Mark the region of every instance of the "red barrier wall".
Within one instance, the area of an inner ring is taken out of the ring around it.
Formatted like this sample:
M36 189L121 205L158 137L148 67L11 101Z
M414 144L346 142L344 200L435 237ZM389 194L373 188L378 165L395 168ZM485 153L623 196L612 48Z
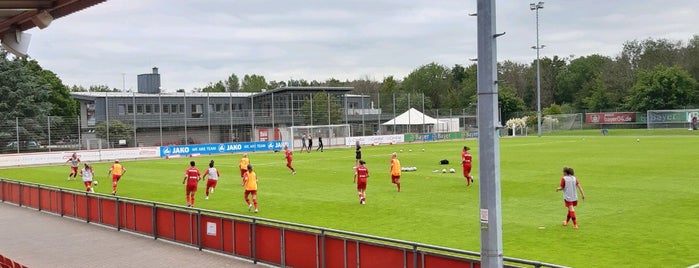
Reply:
M360 243L360 262L362 262L362 267L371 268L378 268L403 267L404 257L403 251L399 249L376 245L364 243ZM445 267L450 267L448 266L442 266ZM365 260L370 260L368 262Z
M169 209L165 209L160 207L156 209L157 236L160 237L172 240L175 240L174 229L174 211Z
M215 215L204 215L200 210L183 210L167 208L151 203L138 203L72 191L68 191L0 181L0 194L4 201L53 212L88 221L125 229L211 250L223 252L277 265L284 265L294 267L315 267L320 266L331 267L398 267L421 268L446 267L480 267L477 261L443 255L421 252L415 253L410 249L360 241L355 238L345 238L334 235L326 235L258 222ZM414 267L415 255L417 253L417 267Z
M200 223L201 228L200 232L202 247L219 251L223 251L223 247L222 224L222 218L218 217L203 215L202 214Z
M316 249L316 235L314 234L291 230L284 230L285 241L284 243L285 249L286 265L292 267L316 267L317 260Z
M196 233L193 229L195 228L196 220L196 215L187 212L181 211L175 211L174 226L175 236L175 240L181 242L188 244L195 244L196 240Z
M233 223L234 235L234 254L247 257L252 257L251 246L251 242L250 231L251 233L250 223L237 221Z
M257 243L255 245L256 254L256 258L279 265L281 264L281 232L279 228L259 225L255 225L255 238Z

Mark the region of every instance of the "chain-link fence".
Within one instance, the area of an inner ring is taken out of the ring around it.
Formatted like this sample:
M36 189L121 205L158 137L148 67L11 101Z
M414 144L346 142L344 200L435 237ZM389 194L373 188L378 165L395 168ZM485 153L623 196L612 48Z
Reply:
M365 94L357 95L322 91L305 93L291 92L284 94L262 94L239 96L225 93L219 94L182 94L174 96L163 94L92 94L90 99L80 98L81 115L74 117L47 116L36 118L16 118L0 122L0 143L2 153L11 153L115 148L145 146L177 145L275 140L293 140L301 138L302 132L294 133L294 137L284 137L282 129L300 126L350 125L348 136L357 136L414 133L449 132L468 130L476 128L475 105L459 109L432 109L425 107L422 95L417 95L407 102L394 96L385 96L377 94Z

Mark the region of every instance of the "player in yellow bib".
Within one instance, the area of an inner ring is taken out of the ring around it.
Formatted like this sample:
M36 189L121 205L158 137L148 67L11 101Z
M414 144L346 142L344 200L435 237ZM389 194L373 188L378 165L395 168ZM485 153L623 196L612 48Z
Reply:
M402 173L400 161L397 159L397 155L396 152L393 152L391 157L390 164L391 182L397 186L397 191L400 192L401 190L400 183L401 171Z
M245 201L248 205L248 212L254 207L254 212L257 213L258 211L258 204L256 196L257 196L257 187L258 179L256 174L253 170L252 164L247 166L247 171L243 179L242 185L245 189L244 195ZM248 197L250 194L252 197L252 204Z

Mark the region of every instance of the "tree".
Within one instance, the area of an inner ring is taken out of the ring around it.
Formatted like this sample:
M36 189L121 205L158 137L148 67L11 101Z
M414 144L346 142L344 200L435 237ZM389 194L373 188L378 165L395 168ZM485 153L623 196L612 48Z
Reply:
M120 140L126 140L127 144L131 144L133 137L133 130L132 126L117 120L112 120L110 121L106 121L99 124L95 127L95 133L98 138L106 140L110 143L110 147L114 147L118 142Z
M223 81L218 81L218 82L214 84L212 83L201 89L201 92L225 92L226 90L226 86Z
M343 122L343 113L342 108L335 96L326 92L320 92L313 95L312 101L307 97L305 98L303 106L301 108L301 112L304 117L304 122L309 125L320 125L335 124L339 124ZM329 115L330 119L327 119Z
M7 60L7 53L3 48L0 52L0 95L2 99L0 102L0 118L3 122L12 121L14 126L15 118L21 117L28 118L44 117L48 115L53 105L49 102L50 84L43 81L35 76L33 71L24 64L25 59L15 58L13 61Z
M697 88L697 81L690 76L688 72L678 67L667 67L658 65L652 70L641 70L638 75L626 104L624 108L634 111L639 111L686 108L697 104L697 94L699 91Z
M226 87L228 92L235 92L240 91L240 85L239 78L233 73L228 77L224 83L225 87Z
M48 87L49 92L47 101L52 104L48 114L55 116L68 116L72 117L77 115L78 111L78 104L76 100L71 97L68 87L64 85L60 79L52 72L44 69L34 60L30 60L26 58L20 58L19 62L28 68L36 79L38 85Z
M560 104L567 103L572 103L577 109L585 109L584 99L591 95L590 88L594 88L587 84L591 83L595 77L600 77L603 69L612 62L610 58L596 54L585 57L582 57L572 60L565 70L559 73L557 90L554 94L554 103Z
M517 96L514 90L511 86L505 84L498 87L498 105L500 110L501 116L501 120L503 123L507 121L512 118L518 117L518 113L525 111L526 107L523 100Z
M429 64L421 66L412 72L405 78L401 84L403 89L409 92L419 93L423 93L431 100L435 107L441 107L442 100L442 96L447 94L449 88L452 83L451 78L451 69L433 62ZM432 106L426 106L426 108L432 108Z
M585 109L593 111L600 111L613 108L615 104L612 100L610 94L602 80L600 79L599 75L595 75L592 80L587 82L584 86L585 87L583 90L590 93L590 95L583 98L582 102Z
M267 83L264 77L265 76L258 75L252 74L254 75L248 75L246 74L243 79L241 90L241 91L246 92L259 92L263 89L267 89Z

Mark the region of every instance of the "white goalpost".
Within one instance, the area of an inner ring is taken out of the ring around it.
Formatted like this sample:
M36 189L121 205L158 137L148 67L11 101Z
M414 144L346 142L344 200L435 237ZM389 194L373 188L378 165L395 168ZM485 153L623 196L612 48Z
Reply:
M581 130L583 127L583 117L582 113L576 113L574 114L566 114L548 115L543 117L541 126L542 128L542 132L549 132L565 130Z
M310 135L313 142L313 150L319 146L318 137L322 138L324 147L337 146L345 146L345 137L350 137L350 124L339 124L337 125L302 126L294 126L285 128L286 131L282 130L283 139L290 141L292 148L302 148L302 143L301 139L305 134L306 138ZM283 136L286 132L288 136Z

